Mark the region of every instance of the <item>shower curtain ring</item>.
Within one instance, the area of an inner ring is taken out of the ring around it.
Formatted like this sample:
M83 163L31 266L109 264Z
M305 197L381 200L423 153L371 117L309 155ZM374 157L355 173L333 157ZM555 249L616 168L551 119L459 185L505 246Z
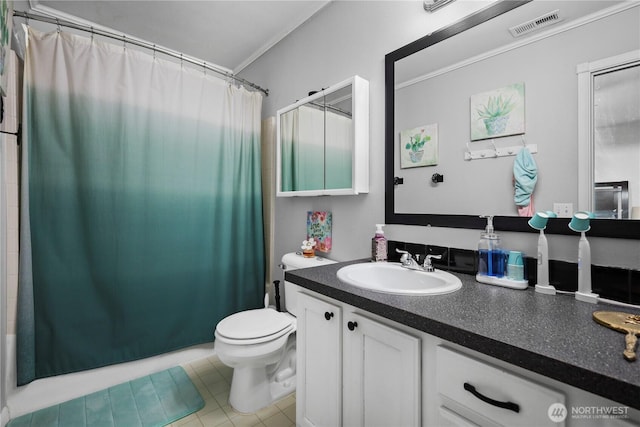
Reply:
M61 30L61 28L59 18L56 18L57 33L59 34Z

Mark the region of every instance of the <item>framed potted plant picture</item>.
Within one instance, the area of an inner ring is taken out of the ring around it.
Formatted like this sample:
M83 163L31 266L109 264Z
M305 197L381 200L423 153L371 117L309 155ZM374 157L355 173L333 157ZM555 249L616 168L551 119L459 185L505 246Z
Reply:
M400 131L400 154L401 168L408 168L437 165L438 163L438 126L437 123Z
M525 98L524 83L517 83L500 88L471 96L470 103L470 128L472 141L522 134L525 132Z

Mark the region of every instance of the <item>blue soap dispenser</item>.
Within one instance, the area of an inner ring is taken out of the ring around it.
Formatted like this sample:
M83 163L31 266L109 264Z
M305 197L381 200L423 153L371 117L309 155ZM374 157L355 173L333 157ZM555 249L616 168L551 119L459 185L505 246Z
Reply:
M478 243L478 271L476 275L476 281L483 283L517 289L526 289L528 286L528 281L525 277L523 254L518 251L510 251L502 249L500 238L494 230L493 221L493 216L480 216L487 219L487 225ZM507 259L510 258L511 264L511 275L507 275Z
M479 258L477 280L482 282L482 276L500 277L504 277L504 253L500 246L500 237L495 233L493 223L493 216L480 216L487 219L487 226L482 234L478 244L478 252Z

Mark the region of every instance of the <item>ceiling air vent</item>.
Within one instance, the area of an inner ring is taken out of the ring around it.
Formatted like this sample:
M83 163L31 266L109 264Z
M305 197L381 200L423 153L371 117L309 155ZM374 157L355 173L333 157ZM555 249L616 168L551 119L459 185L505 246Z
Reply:
M562 21L562 19L559 14L559 10L555 10L539 17L518 25L508 28L513 37L518 37L523 35Z

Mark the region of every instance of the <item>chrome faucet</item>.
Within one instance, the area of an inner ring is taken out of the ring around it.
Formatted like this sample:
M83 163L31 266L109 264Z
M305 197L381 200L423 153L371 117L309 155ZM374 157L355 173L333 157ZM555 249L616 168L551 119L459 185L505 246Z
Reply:
M441 259L442 255L426 255L426 256L422 265L419 264L419 256L421 255L416 255L416 260L409 252L402 250L396 248L396 252L402 254L400 260L402 267L409 269L415 270L419 270L427 272L434 272L435 270L431 262L431 259Z
M441 259L443 255L427 255L424 262L423 267L424 271L429 272L434 272L435 270L431 262L431 259Z
M396 252L402 254L400 260L401 265L406 268L411 269L420 269L420 267L418 263L409 252L396 248Z

